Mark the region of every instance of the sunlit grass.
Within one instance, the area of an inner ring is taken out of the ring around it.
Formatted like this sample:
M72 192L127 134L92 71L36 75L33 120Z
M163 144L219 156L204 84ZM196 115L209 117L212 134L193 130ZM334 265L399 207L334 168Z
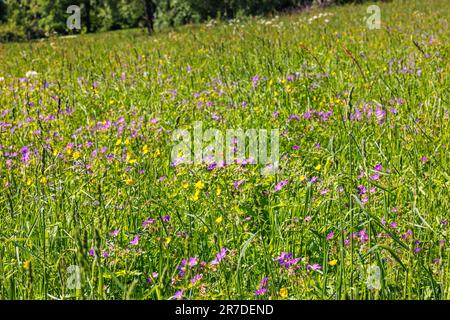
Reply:
M52 39L29 43L0 45L0 240L0 299L167 299L175 295L193 299L449 299L448 251L449 173L449 59L448 0L377 2L381 9L382 29L369 31L364 22L367 5L348 5L283 16L189 26L148 37L140 30L134 30ZM280 129L280 174L263 176L259 165L231 165L210 170L207 165L171 165L172 132L177 129L192 130L195 121L203 121L203 131L209 128ZM73 264L82 270L80 290L70 289L68 268ZM371 289L367 269L379 266L379 288ZM275 184L287 179L288 183L278 191Z

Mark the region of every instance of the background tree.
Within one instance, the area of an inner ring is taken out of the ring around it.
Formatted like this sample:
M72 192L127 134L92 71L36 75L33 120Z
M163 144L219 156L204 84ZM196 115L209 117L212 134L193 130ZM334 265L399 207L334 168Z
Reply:
M0 0L0 39L11 39L11 34L19 38L31 39L45 36L53 33L66 34L79 31L68 30L66 23L68 17L67 8L71 5L78 5L81 10L81 18L82 32L91 32L131 28L144 26L150 34L157 28L175 27L180 25L212 19L230 19L240 15L261 15L294 8L299 8L313 4L320 5L332 3L359 2L363 0ZM8 37L1 37L4 32L8 33Z

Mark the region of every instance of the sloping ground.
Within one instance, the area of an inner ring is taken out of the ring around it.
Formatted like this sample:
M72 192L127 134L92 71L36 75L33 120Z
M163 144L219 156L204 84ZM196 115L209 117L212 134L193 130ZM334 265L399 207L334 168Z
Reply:
M381 29L370 29L366 23L374 21L366 6L345 6L281 17L184 27L177 31L148 38L139 31L117 32L21 44L9 44L0 46L0 169L0 299L80 298L85 299L167 299L171 297L191 299L269 298L276 299L449 299L448 251L449 175L449 54L448 0L379 2ZM205 138L208 129L225 139L227 130L238 128L260 132L259 142L274 129L279 129L279 172L266 174L269 167L246 154L244 161L199 163L198 151L212 142ZM194 151L175 149L182 139L173 132L182 134Z

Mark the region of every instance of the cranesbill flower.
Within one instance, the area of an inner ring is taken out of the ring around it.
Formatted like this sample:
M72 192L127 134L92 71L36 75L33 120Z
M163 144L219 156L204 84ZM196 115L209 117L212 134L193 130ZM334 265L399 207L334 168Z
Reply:
M143 222L142 221L142 226L145 227L150 224L154 224L155 223L155 219L149 218L148 219Z
M119 234L120 230L121 229L117 229L109 233L111 235L109 236L115 237Z
M364 229L358 232L353 233L352 236L354 238L356 238L356 240L362 243L368 242L369 236L365 229Z
M274 259L275 261L279 261L279 265L285 267L283 268L288 268L298 263L301 259L302 258L293 258L293 254L292 253L282 252L279 256Z
M334 236L334 232L330 232L327 236L326 238L327 240L331 240Z
M179 300L181 300L183 297L184 290L178 290L180 291L176 291L173 298Z
M299 120L300 118L300 116L293 114L292 114L288 117L287 122L289 122L294 119L295 120Z
M432 260L434 262L432 263L438 264L442 261L441 260L440 258L436 258Z
M314 264L312 265L308 264L306 267L306 268L314 271L321 270L322 268L322 266L318 264Z
M240 187L244 182L244 180L237 180L239 181L236 181L233 183L233 187L236 189L240 188Z
M253 88L254 87L256 87L258 83L258 81L262 78L258 75L255 76L251 78Z
M190 258L189 258L187 263L190 268L193 268L197 263L197 257L192 257Z
M133 245L138 245L140 237L138 236L140 235L136 235L133 240L130 241L130 244Z
M255 295L259 296L264 295L267 291L267 283L269 279L270 278L266 277L265 278L261 280L259 286L258 290L255 291Z
M283 187L287 185L289 181L290 180L287 179L283 180L276 184L274 188L276 193L277 192L280 191Z
M226 255L229 250L226 248L222 248L218 254L217 254L215 259L214 260L210 262L210 265L215 265L220 263L220 262Z
M202 274L196 274L190 281L191 283L195 285L196 284L200 281L202 280L203 276Z
M267 291L267 289L265 288L261 288L255 291L255 295L259 296L264 295Z
M185 275L186 269L187 260L183 259L180 263L177 267L177 269L179 270L179 274L181 278L182 277Z
M361 185L359 186L358 187L358 193L361 195L365 195L363 194L367 193L367 188L365 186Z
M409 230L407 231L403 234L401 236L402 239L406 240L410 240L412 237L412 232L413 231Z

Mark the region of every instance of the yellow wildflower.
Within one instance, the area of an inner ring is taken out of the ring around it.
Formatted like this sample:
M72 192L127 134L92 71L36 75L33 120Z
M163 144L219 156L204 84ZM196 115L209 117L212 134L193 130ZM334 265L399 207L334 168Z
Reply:
M30 267L31 262L28 260L27 260L23 262L23 266L25 270L26 268L28 270Z
M335 266L337 264L337 260L335 259L333 260L332 260L328 262L330 266Z
M192 199L193 201L197 201L199 198L200 190L196 190L196 191Z
M203 189L205 185L204 184L200 179L195 185L196 189L200 189L199 190Z

